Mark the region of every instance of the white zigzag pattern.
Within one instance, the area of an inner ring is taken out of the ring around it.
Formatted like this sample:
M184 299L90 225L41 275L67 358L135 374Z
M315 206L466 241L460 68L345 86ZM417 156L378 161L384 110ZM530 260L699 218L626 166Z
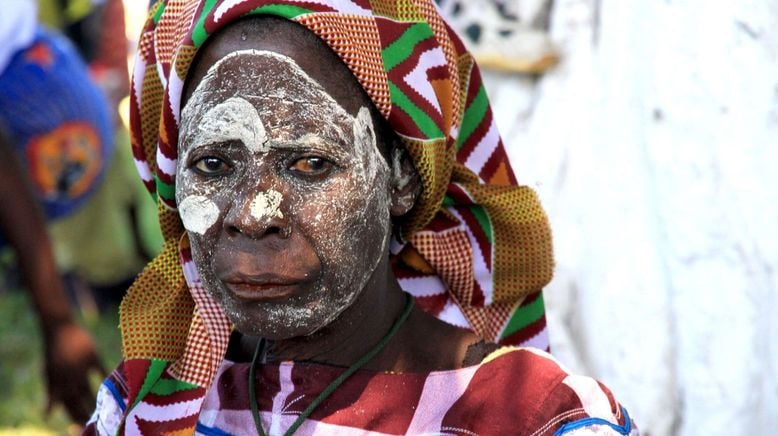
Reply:
M168 90L169 102L177 127L180 123L180 119L181 99L183 92L184 83L178 75L175 68L171 68L171 72L168 84Z
M153 176L147 162L134 159L135 166L137 171L144 182L153 182Z
M350 0L333 0L325 1L308 0L307 3L316 3L331 7L340 13L345 14L349 14L365 16L372 16L371 10L363 8ZM233 7L247 1L248 0L226 0L218 6L214 12L214 21L216 22L220 21L224 14Z
M403 278L398 280L403 290L416 297L425 297L447 293L445 285L437 275L428 275L430 276L419 277Z
M545 350L549 347L549 343L548 330L544 327L539 333L524 341L518 346L525 347L529 347L536 348L541 350ZM504 326L502 330L500 331L504 330Z
M143 58L142 54L139 50L135 57L135 62L133 72L133 89L138 106L140 107L142 100L142 89L145 76L145 70L147 65Z
M491 157L498 145L500 140L500 135L497 126L493 117L487 132L468 157L465 164L469 169L478 174L480 180L480 173L487 160Z
M132 84L134 93L138 106L141 107L142 103L142 87L145 74L145 70L147 65L143 58L142 54L139 51L136 55L133 76L134 79ZM137 171L144 182L152 182L154 179L147 162L134 159L135 166Z
M214 21L218 23L226 12L233 7L239 4L248 1L246 0L224 0L213 12Z
M473 253L473 277L478 283L484 294L485 300L484 304L488 305L492 303L493 293L493 279L492 272L488 269L484 259L484 254L481 249L469 226L462 225L468 237ZM463 217L453 208L446 209L453 214L463 223L464 221Z
M157 72L158 77L159 77L162 84L163 89L166 88L167 84L167 78L165 74L164 74L162 62L158 60L163 58L157 56L158 61L155 65Z
M175 159L170 159L163 154L160 147L158 145L156 156L156 161L159 171L165 174L170 176L175 177L177 160Z
M336 9L341 13L360 15L367 16L372 16L372 11L368 9L365 9L356 4L352 1L348 0L333 0L329 1L325 1L319 2L328 5Z
M444 307L439 314L436 315L437 318L450 324L464 328L473 329L465 317L458 305L453 300L449 299Z
M154 405L141 401L130 413L125 421L125 433L138 435L142 434L137 424L137 419L153 422L161 422L168 421L172 415L178 419L194 415L199 413L203 398L196 399L163 406Z
M429 69L441 66L446 66L445 56L440 48L437 47L426 51L421 54L416 65L403 79L405 83L417 92L435 108L441 114L441 108L434 90L428 80L426 74Z

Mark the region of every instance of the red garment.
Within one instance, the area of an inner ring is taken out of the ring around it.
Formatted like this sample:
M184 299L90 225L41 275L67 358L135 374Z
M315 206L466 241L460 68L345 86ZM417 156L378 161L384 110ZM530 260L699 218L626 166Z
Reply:
M504 347L489 355L481 364L457 370L399 374L358 371L320 405L298 430L297 434L361 434L542 435L582 433L637 435L638 431L623 408L608 389L594 379L568 374L549 354L529 348ZM264 428L269 435L283 434L301 413L344 369L320 364L284 362L262 365L257 370L256 393ZM225 361L219 370L200 411L196 432L203 434L255 434L255 425L250 411L247 381L250 364ZM101 412L89 425L88 433L115 432L108 424L118 421L128 396L121 366L102 386L100 403L122 401L113 417ZM154 404L153 393L146 397L146 403ZM143 432L145 423L133 423ZM165 405L157 413L163 418Z

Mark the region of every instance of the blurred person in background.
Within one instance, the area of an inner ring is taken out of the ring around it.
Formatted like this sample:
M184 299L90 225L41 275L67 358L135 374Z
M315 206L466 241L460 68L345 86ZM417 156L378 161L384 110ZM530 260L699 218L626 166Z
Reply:
M44 340L45 369L49 399L47 409L60 402L75 421L86 418L92 398L88 377L90 370L102 370L92 339L75 321L66 293L66 285L55 262L53 247L47 233L46 222L67 217L84 204L95 191L103 177L105 164L111 156L110 121L105 100L100 92L90 81L84 65L66 39L45 30L37 25L35 4L28 1L4 1L0 24L0 35L5 43L0 49L0 185L0 200L4 206L0 210L0 244L11 247L15 252L25 287L29 291L40 320Z
M75 422L84 422L95 400L89 383L90 370L103 371L92 338L75 320L68 294L83 308L97 304L108 309L122 297L128 283L153 253L154 226L143 228L142 212L155 216L154 207L133 175L132 160L127 144L115 152L114 144L130 141L116 114L119 101L127 94L126 45L121 1L107 1L102 6L83 9L68 6L65 2L40 2L40 9L34 0L1 0L0 35L5 44L0 48L0 167L0 200L5 205L0 212L0 250L13 253L21 273L22 287L29 292L41 324L48 395L47 411L61 403ZM47 18L72 16L75 10L83 16L50 24L62 26L78 45L78 49L59 33L43 28L37 14ZM12 275L6 268L3 287L16 288ZM88 69L77 49L91 60Z
M122 0L39 0L39 19L48 26L57 28L71 40L88 66L90 76L107 97L113 125L113 140L116 150L106 169L106 179L89 202L69 219L60 221L50 226L58 263L67 270L77 272L82 306L91 307L95 302L101 310L114 310L137 273L157 253L162 241L157 225L155 205L136 176L127 129L118 117L120 102L128 96L129 86L124 9Z
M41 23L47 27L57 29L71 41L87 64L92 78L106 94L113 110L123 97L127 95L129 87L129 77L127 67L127 45L124 18L124 9L122 0L37 0L39 7L38 17Z

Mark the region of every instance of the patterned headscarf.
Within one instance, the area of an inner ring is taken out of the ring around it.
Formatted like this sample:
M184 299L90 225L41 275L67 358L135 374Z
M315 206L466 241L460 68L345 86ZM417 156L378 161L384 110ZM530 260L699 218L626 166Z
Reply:
M442 19L432 0L161 0L153 5L140 40L133 80L131 115L132 143L137 166L147 188L158 197L160 222L165 241L162 253L149 264L130 289L121 306L124 364L130 395L125 422L142 431L145 422L165 420L171 429L193 429L203 396L225 354L231 324L219 306L204 292L191 259L186 234L176 211L174 191L182 89L195 54L210 35L245 15L264 14L279 16L301 24L322 39L348 67L411 154L424 188L403 229L408 242L392 244L392 267L401 284L423 309L449 322L471 328L487 340L548 348L541 289L551 279L553 266L550 231L546 217L533 191L516 184L477 67L457 36Z

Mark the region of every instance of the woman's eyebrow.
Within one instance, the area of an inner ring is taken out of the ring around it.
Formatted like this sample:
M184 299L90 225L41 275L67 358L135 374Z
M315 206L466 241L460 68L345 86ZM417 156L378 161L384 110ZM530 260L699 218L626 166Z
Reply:
M277 141L269 140L269 145L271 149L304 150L320 151L340 155L344 155L348 154L348 145L341 142L327 137L309 133L293 140Z
M232 149L246 149L250 148L246 146L240 138L228 137L231 135L226 135L222 138L206 138L209 140L201 141L186 141L188 142L185 153L185 156L202 149L212 148L216 147L227 150Z
M205 132L190 136L187 140L189 147L192 148L222 144L240 144L244 147L248 147L244 143L242 135L234 134L218 131L220 132Z

